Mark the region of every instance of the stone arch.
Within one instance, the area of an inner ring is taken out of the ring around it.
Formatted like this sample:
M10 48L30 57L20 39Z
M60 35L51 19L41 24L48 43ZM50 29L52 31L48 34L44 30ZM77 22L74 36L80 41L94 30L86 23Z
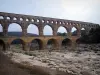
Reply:
M63 39L61 43L62 49L66 49L72 45L72 41L68 38L64 38L66 39Z
M0 16L0 19L4 19L4 17L2 16Z
M20 21L21 21L25 20L21 17L20 19L19 17Z
M17 23L11 23L11 24L9 24L9 26L8 26L8 32L9 32L8 35L10 35L10 33L11 33L11 36L17 36L15 34L17 34L18 36L21 36L22 33L22 28L20 24ZM11 32L14 32L13 34ZM16 32L16 33L15 33ZM15 33L15 34L14 33Z
M54 22L52 19L51 21L52 25Z
M17 17L13 17L13 20L17 20Z
M5 18L8 20L12 19L8 16Z
M74 25L71 29L72 36L77 36L79 32L79 29L76 27Z
M91 27L90 26L89 31L94 29L95 28Z
M43 23L45 23L45 20L43 19L40 21Z
M86 29L87 28L83 27L81 29L81 36L85 35L86 33Z
M0 50L5 50L6 48L5 47L5 43L1 38L0 41Z
M31 22L34 22L34 19L32 17Z
M57 44L58 44L56 39L52 39L54 38L50 39L47 41L47 49L52 50L52 49L56 49L57 48Z
M50 22L50 20L46 20L46 23L49 24Z
M0 25L0 32L3 32L3 28L1 24Z
M33 24L29 24L27 28L27 33L30 33L34 35L32 36L36 35L34 36L39 35L39 29L37 25Z
M29 21L28 17L27 19L26 17L26 21Z
M15 49L19 50L20 49L24 50L25 41L19 38L15 39L13 39L10 43L10 48L11 50Z
M58 35L63 34L67 35L68 32L68 28L64 26L59 26L57 30Z
M30 50L42 50L43 48L43 41L40 39L33 39L30 44Z
M38 23L42 20L39 19L36 19L36 20Z
M46 35L53 35L53 33L54 31L52 26L50 25L45 25L43 29L43 34Z
M85 30L84 26L83 28L82 26L81 30Z

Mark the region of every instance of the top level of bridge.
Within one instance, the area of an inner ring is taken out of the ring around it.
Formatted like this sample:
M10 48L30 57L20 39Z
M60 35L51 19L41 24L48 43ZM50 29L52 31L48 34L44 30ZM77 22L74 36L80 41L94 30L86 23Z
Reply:
M55 22L60 22L64 24L65 23L77 23L91 25L99 25L99 24L87 22L78 21L72 20L61 19L55 18L46 17L38 16L27 15L21 14L10 13L4 12L0 12L0 18L9 19L17 18L17 20L29 21L33 19L33 20L37 20L40 21L41 19L41 22L47 21L51 21L52 23Z

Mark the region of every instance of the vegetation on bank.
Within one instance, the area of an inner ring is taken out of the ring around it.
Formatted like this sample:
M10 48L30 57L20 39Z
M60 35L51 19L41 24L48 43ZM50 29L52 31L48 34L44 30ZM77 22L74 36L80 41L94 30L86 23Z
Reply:
M88 34L87 34L85 30L81 30L81 36L77 41L77 43L82 43L89 44L96 43L100 43L100 27L97 28L93 29L95 28L91 28L91 29ZM65 33L62 33L58 32L57 35L60 36L67 36L67 33L63 32ZM73 32L72 35L73 36L77 36L77 30Z
M90 30L88 34L84 34L76 41L79 43L87 43L85 44L89 43L88 44L96 43L100 43L100 27L99 27L95 29L91 28L93 29Z

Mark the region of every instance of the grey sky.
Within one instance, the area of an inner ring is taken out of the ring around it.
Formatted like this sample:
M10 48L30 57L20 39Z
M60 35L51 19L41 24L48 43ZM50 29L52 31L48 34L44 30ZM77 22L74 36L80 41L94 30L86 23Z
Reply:
M65 19L74 20L83 21L96 23L100 24L100 0L0 0L0 12L6 12L13 13L24 14L28 15L43 16L48 17L61 18ZM60 30L63 31L63 30L64 29Z

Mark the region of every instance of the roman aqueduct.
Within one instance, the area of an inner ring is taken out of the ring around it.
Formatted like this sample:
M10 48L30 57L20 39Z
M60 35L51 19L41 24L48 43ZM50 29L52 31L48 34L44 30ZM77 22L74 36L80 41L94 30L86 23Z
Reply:
M12 13L0 12L0 23L2 27L3 33L2 31L2 36L0 36L0 45L4 48L2 49L7 50L9 49L12 42L17 39L20 39L23 46L24 51L25 50L29 50L30 48L30 43L34 40L36 40L38 42L39 46L39 50L46 50L47 48L47 44L50 39L53 43L53 46L52 46L54 50L60 50L62 47L63 42L69 43L68 42L70 41L72 46L73 45L75 44L77 39L81 36L81 29L84 28L87 34L91 28L96 28L100 26L97 24L86 22L76 21L70 20L60 19L47 17L35 16L28 15L16 14ZM13 23L17 23L22 29L22 36L19 37L15 36L8 36L8 29L10 24L12 24ZM30 24L33 24L37 26L39 33L39 35L37 36L28 36L27 33L27 29ZM51 36L47 36L43 35L43 30L46 25L48 25L52 28L53 32L53 35ZM67 31L68 33L66 37L61 36L57 36L57 31L60 26L64 27ZM77 30L77 36L72 36L71 33L72 35L71 31L74 26ZM69 41L68 40L66 41L63 40L67 40L65 39L69 39Z

